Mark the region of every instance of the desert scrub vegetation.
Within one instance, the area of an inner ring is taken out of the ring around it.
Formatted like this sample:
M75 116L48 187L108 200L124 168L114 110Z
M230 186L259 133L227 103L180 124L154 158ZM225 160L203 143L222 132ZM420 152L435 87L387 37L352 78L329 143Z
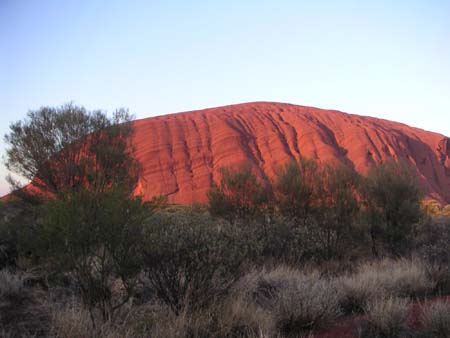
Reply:
M329 280L321 278L316 272L304 273L286 266L280 266L271 270L254 271L244 276L237 284L234 292L272 313L276 327L280 332L287 335L296 334L304 334L326 326L341 315L338 298L337 291Z
M168 206L164 195L145 202L135 194L137 187L152 183L142 179L141 167L134 157L132 119L126 110L118 110L110 119L103 111L91 111L70 104L57 108L45 107L29 113L25 120L13 124L5 138L7 145L7 168L32 182L30 188L15 190L14 199L0 204L0 268L10 269L0 275L1 329L14 337L26 334L10 323L26 320L40 311L40 322L27 326L40 337L54 337L255 338L293 337L313 335L340 320L362 315L368 319L363 329L367 337L392 337L405 335L407 301L450 293L449 220L424 218L420 205L421 191L407 165L390 160L372 168L365 178L345 163L329 163L304 158L282 165L271 182L248 164L220 169L220 181L208 192L208 205ZM23 281L21 275L32 275L39 270L45 285ZM10 300L23 297L22 308Z
M442 301L437 301L423 307L421 316L420 321L422 328L422 333L421 337L436 338L446 338L450 337L450 303Z
M416 298L432 294L435 288L435 281L430 277L424 264L419 259L401 259L397 260L387 259L363 264L352 274L342 276L335 279L335 284L339 294L340 303L343 310L347 313L354 313L363 312L368 302L384 297L391 297Z
M167 215L163 213L157 213L150 220L144 235L144 242L143 254L145 275L160 299L178 315L188 308L200 308L220 294L225 293L239 276L241 266L244 262L256 249L251 240L245 233L235 226L218 222L213 222L207 214L194 214L188 213Z
M393 297L389 297L387 298L380 298L368 303L365 308L366 319L362 323L358 329L358 335L362 338L404 338L409 337L410 332L411 332L407 322L408 310L408 306L409 304L407 300Z
M22 276L18 274L13 273L8 270L4 269L0 271L0 298L11 298L20 297L26 291L24 288L24 281Z
M18 273L13 273L7 270L0 270L0 336L13 338L18 337L30 337L42 336L48 333L48 315L44 305L42 304L45 294L33 292L28 288L24 284L25 279L23 275Z

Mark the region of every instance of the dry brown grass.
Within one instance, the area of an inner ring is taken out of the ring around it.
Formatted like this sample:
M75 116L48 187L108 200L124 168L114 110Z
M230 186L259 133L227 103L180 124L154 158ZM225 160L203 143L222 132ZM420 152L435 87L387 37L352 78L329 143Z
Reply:
M407 337L410 331L407 322L408 307L409 305L408 300L391 297L387 298L381 298L368 303L365 310L366 316L366 320L359 329L359 337L363 338L396 338Z
M450 303L446 302L435 302L424 308L422 313L421 322L423 330L423 337L434 338L450 338Z
M238 291L244 296L272 313L277 327L280 332L288 335L295 334L302 334L325 326L340 316L340 311L337 292L332 283L325 279L320 278L317 272L304 273L286 266L280 266L271 270L253 271L242 279L237 285Z
M56 307L53 312L51 333L54 338L94 338L98 337L111 338L138 338L142 337L161 338L202 338L206 337L225 338L239 337L244 338L275 338L275 327L272 315L263 309L241 299L235 299L214 305L204 310L192 313L184 312L177 317L164 305L149 305L138 307L126 316L114 322L99 323L94 327L87 311L75 303Z
M161 338L268 338L312 335L318 328L326 328L339 318L342 312L364 312L367 319L359 329L360 336L368 338L383 337L405 337L408 333L406 318L407 299L415 296L426 295L433 289L433 282L419 260L386 260L364 264L357 268L354 273L332 279L325 278L316 270L303 271L283 265L269 269L252 270L239 280L229 294L213 300L209 306L195 310L183 311L178 317L166 306L150 301L124 308L114 322L105 322L97 321L93 324L89 314L76 300L69 302L67 296L50 301L51 319L47 324L51 329L47 337L58 338L138 338L142 337ZM424 309L423 325L429 337L440 337L450 323L447 304ZM0 275L0 296L28 294L31 290L24 287L22 277L3 271ZM14 337L15 332L4 330L2 334L6 337ZM24 312L17 312L21 317Z
M419 297L433 292L435 284L429 276L423 264L418 259L406 259L394 260L387 259L376 262L373 262L362 265L357 269L356 273L338 278L335 281L336 288L338 289L341 306L346 313L358 312L362 312L367 305L367 303L380 298L392 296L399 297Z
M49 321L47 309L43 301L44 297L42 295L31 292L31 290L24 287L24 278L22 274L14 274L8 271L4 270L0 272L0 329L1 337L20 337L24 338L33 337L40 337L47 333L47 329Z
M24 290L24 280L22 276L18 274L14 274L7 270L0 270L0 298L19 297L23 294Z
M96 338L100 337L109 338L135 338L142 337L135 331L134 320L130 317L126 317L114 322L106 322L96 321L94 326L88 311L75 302L74 302L63 305L59 304L53 308L52 315L51 328L50 330L52 337L59 338Z

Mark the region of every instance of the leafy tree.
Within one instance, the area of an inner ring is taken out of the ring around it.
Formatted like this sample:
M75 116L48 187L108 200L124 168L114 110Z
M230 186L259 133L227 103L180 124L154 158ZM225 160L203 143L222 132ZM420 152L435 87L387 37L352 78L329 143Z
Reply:
M8 169L31 181L29 186L18 191L22 197L31 198L40 202L34 209L34 222L25 227L21 239L35 257L44 257L51 272L66 272L74 278L80 290L84 305L89 309L94 325L97 309L103 320L111 319L116 311L132 294L136 281L136 277L141 268L140 243L142 236L142 224L151 211L148 205L133 195L140 177L141 167L133 155L134 149L131 142L134 131L130 116L126 110L117 110L111 119L102 111L88 111L84 108L70 104L57 108L45 107L29 113L27 119L11 124L10 133L4 137L8 145L6 161ZM122 295L114 296L112 286L115 278L122 282Z
M377 256L379 252L378 248L379 244L383 244L391 254L400 254L406 249L408 242L408 236L411 234L414 224L421 220L422 215L420 203L423 194L415 176L410 168L404 163L387 160L379 165L370 169L365 181L366 207L370 228L370 233L373 254Z
M119 182L130 190L135 188L139 174L140 167L137 161L133 159L133 149L130 145L130 138L133 133L130 114L124 109L117 110L110 119L103 111L88 111L84 108L68 104L58 108L44 107L38 110L29 112L26 119L11 124L9 134L5 135L5 141L7 145L6 156L6 167L12 172L30 181L30 185L25 189L18 189L17 193L42 199L60 193L87 188L92 191L103 191L108 189ZM10 177L10 181L14 188L18 188L19 184Z
M247 163L243 163L235 169L225 167L221 169L221 180L219 185L214 187L208 192L209 208L211 215L221 217L227 220L231 223L241 220L253 220L264 217L263 211L270 208L271 198L271 192L270 185L263 182L257 178L252 169L251 165Z

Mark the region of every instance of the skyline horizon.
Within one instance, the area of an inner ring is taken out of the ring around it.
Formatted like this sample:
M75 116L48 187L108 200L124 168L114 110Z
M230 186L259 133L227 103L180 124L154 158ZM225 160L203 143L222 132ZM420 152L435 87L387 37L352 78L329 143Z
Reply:
M0 54L0 159L5 155L4 134L8 132L10 123L23 119L28 111L44 106L59 106L68 102L85 106L88 110L101 109L110 112L123 106L140 118L255 101L285 102L395 121L450 137L450 45L447 40L450 35L450 2L443 0L401 0L394 2L383 0L374 2L319 0L314 2L283 0L209 2L205 0L160 2L146 1L69 0L62 2L56 0L28 1L0 0L0 49L5 52ZM0 166L0 194L9 189L4 179L7 173L2 159Z

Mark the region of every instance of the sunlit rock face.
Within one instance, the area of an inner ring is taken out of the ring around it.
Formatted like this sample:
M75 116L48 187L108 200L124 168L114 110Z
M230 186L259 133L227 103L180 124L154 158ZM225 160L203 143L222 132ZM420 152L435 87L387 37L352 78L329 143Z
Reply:
M281 165L302 156L316 158L322 161L341 161L352 165L361 173L366 173L369 167L391 157L404 159L413 165L428 197L450 203L450 139L445 136L385 120L348 114L341 112L281 103L258 102L226 106L149 118L135 121L136 132L134 140L137 156L144 168L144 174L137 190L147 199L158 194L166 195L170 203L206 202L206 194L212 183L220 179L219 169L223 166L236 165L244 161L252 163L258 175L263 178L275 178Z

